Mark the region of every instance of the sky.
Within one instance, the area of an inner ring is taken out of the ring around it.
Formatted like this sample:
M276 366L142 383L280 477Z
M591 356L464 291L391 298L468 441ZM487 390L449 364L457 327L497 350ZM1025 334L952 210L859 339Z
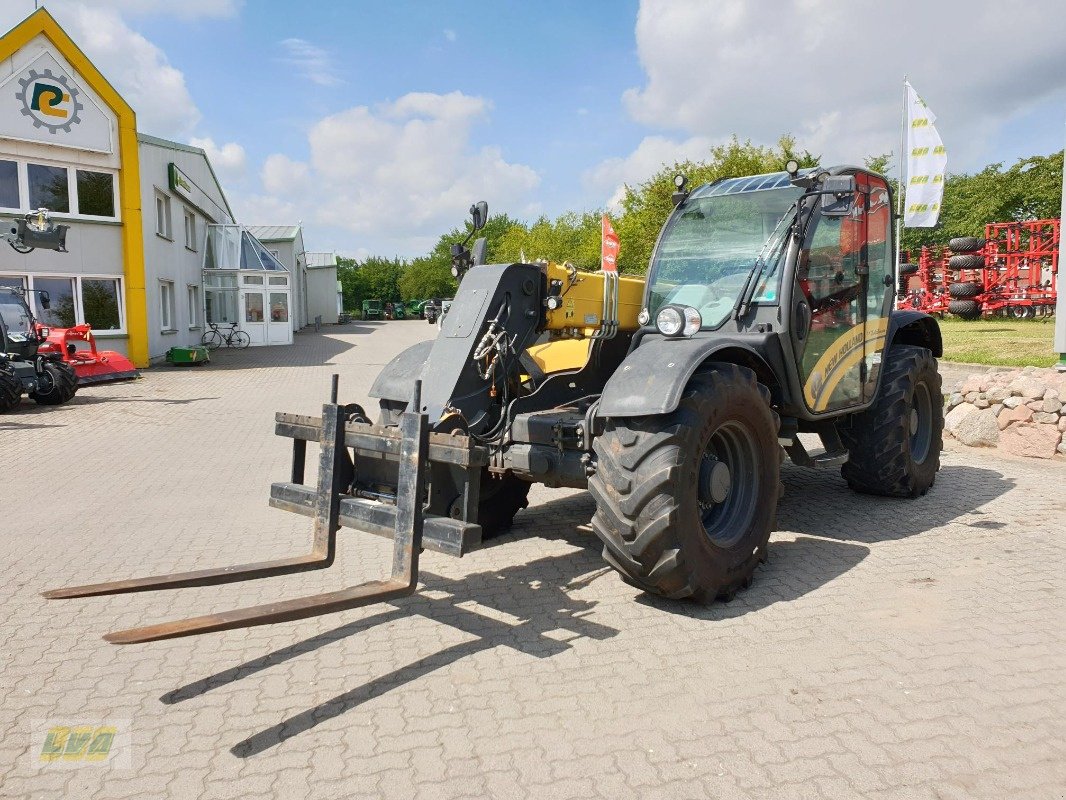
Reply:
M487 199L491 211L526 220L545 214L612 208L623 186L645 180L665 164L702 156L732 135L769 145L788 132L827 165L898 151L904 74L935 113L953 173L1062 149L1066 135L1066 19L1059 0L1030 0L1007 7L996 0L627 0L473 2L220 0L45 0L44 4L137 112L140 131L205 148L241 223L304 225L307 247L352 255L421 256L447 231L461 224L472 202ZM8 29L33 10L33 0L0 0L0 28Z

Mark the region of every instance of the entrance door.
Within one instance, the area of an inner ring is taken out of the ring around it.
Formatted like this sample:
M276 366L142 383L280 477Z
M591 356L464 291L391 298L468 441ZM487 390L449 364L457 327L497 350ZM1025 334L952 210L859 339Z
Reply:
M293 331L290 319L290 296L288 291L270 291L267 296L268 304L267 343L272 344L291 344Z
M241 327L249 336L251 346L268 344L267 335L267 324L265 320L266 298L265 292L245 287L242 291L242 299L243 321Z
M810 306L811 325L798 358L806 405L812 412L829 412L861 404L863 400L865 341L865 320L867 307L865 263L866 214L864 193L856 191L851 212L847 217L825 217L816 209L808 225L805 240L797 262L794 302L806 301Z

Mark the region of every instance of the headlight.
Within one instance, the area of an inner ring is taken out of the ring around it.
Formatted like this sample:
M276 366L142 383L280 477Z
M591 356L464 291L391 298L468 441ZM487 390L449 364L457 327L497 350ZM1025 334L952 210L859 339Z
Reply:
M656 326L662 335L671 336L675 336L681 333L684 326L684 320L680 311L677 307L671 306L666 306L657 313L656 320Z
M700 330L702 326L702 318L698 310L692 307L670 305L661 309L656 316L656 326L661 334L667 336L682 336L690 337Z

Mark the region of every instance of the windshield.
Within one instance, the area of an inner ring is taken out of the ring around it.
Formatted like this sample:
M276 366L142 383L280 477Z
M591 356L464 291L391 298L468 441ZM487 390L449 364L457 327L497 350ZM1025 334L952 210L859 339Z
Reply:
M26 307L11 295L0 295L0 314L9 332L13 334L29 334L32 330L32 322Z
M803 189L790 185L784 172L777 176L757 176L762 185L770 184L773 188L746 190L757 179L748 178L734 179L698 189L684 203L672 219L657 248L650 271L649 311L653 319L663 305L670 303L692 306L700 311L704 328L717 328L729 317L750 273L761 257L766 261L760 282L752 297L753 302L777 303L779 276L776 261L781 258L789 221L781 218L787 214L791 218L792 205L803 193Z

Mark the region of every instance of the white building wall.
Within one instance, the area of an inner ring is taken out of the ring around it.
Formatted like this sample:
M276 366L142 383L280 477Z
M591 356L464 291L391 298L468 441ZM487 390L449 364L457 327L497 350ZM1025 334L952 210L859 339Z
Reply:
M168 349L199 344L204 330L202 269L207 223L232 223L224 198L203 152L192 148L165 146L142 138L139 145L144 237L145 273L150 358L161 359ZM203 209L193 206L171 188L169 167L172 162L214 202L211 208ZM169 235L157 212L157 198L164 199L164 210L169 207ZM191 214L195 231L190 241L186 242L185 213ZM164 300L169 300L169 313L164 313Z

